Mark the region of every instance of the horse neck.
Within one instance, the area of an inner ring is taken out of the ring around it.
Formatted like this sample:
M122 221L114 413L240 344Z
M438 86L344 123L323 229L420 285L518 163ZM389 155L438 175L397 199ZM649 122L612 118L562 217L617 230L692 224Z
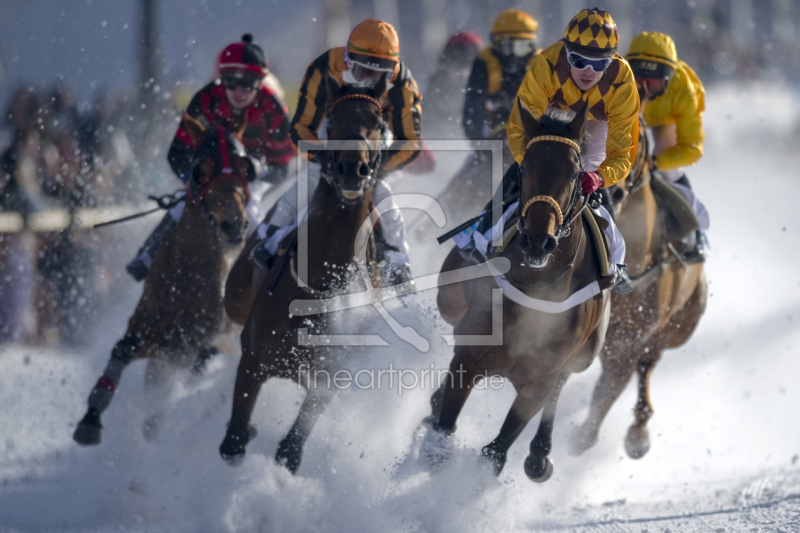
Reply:
M175 229L170 255L175 264L191 264L191 268L181 269L183 275L190 274L199 278L210 279L221 274L224 250L221 242L217 236L214 225L210 222L202 206L197 202L187 199L185 210Z
M308 267L309 285L318 288L328 287L338 279L341 274L356 258L355 251L359 230L369 214L369 207L372 201L372 188L366 189L360 202L352 205L342 204L333 185L322 179L312 199L307 223L308 231L308 248L309 260Z

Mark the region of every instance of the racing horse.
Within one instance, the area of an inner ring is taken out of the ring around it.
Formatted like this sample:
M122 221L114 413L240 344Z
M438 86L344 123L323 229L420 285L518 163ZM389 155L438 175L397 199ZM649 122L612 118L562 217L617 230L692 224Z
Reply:
M486 335L494 331L493 314L501 318L502 337L498 341L471 345L457 342L449 374L431 400L433 411L424 424L428 428L421 453L436 466L449 455L447 438L455 431L457 418L471 391L483 379L496 375L507 378L516 389L517 395L497 437L482 449L482 457L490 463L498 476L503 471L508 450L532 417L544 408L541 423L524 464L525 473L535 482L544 482L553 474L553 463L548 457L551 447L553 424L559 394L569 375L586 369L602 347L609 318L608 276L601 279L600 270L581 215L588 199L581 195L579 179L582 169L580 153L587 112L586 106L570 120L555 113L548 113L538 120L519 102L523 126L528 142L521 166L519 206L517 210L517 233L501 250L489 254L489 263L503 258L511 264L506 276L493 275L450 285L440 284L437 302L443 318L452 325L457 335ZM467 264L454 247L443 264L440 278ZM502 288L501 311L493 301L493 293Z
M611 319L605 345L601 353L602 373L594 389L588 417L573 436L572 453L580 454L596 443L601 424L635 372L638 376L638 388L633 423L628 429L624 443L626 453L632 458L642 458L650 449L650 440L647 424L654 411L650 399L650 380L653 370L664 350L683 346L695 331L706 308L708 287L702 263L685 264L672 243L685 235L672 235L673 219L668 211L657 202L650 169L645 159L648 152L648 139L643 118L640 113L640 133L637 157L629 178L610 189L614 199L616 222L626 241L626 260L635 290L627 295L613 294Z
M177 225L155 252L151 269L144 281L143 292L122 339L114 346L106 368L89 395L87 412L76 428L72 438L81 445L97 445L101 440L101 414L109 405L124 369L135 359L148 359L145 382L149 402L156 411L145 420L143 431L145 438L151 440L156 437L164 418L163 402L176 372L181 368L190 367L199 374L208 358L217 351L210 344L223 323L224 314L222 289L228 254L239 250L243 244L248 224L245 207L249 197L248 183L257 177L259 163L247 156L235 135L216 126L207 130L198 125L190 129L190 134L198 143L186 192L184 212Z
M331 386L323 387L306 378L332 363L319 346L301 342L301 330L306 327L311 333L326 332L327 323L323 316L315 319L290 313L290 305L294 300L321 299L341 293L357 269L356 258L374 258L375 249L371 239L363 240L364 233L360 231L372 209L373 188L380 165L381 150L374 148L380 145L385 127L382 99L387 87L385 79L373 89L344 87L331 80L326 85L327 99L328 139L349 142L356 148L345 150L326 150L319 155L322 161L321 178L308 207L306 217L283 239L267 279L260 283L242 263L243 253L230 273L244 276L244 280L228 281L228 286L240 289L226 297L226 308L243 314L251 306L241 337L242 353L235 383L231 419L219 450L221 457L232 466L240 465L245 455L245 447L254 435L250 420L261 386L269 377L291 378L306 389L306 396L291 430L280 442L275 459L294 474L300 466L304 444L318 418L333 394ZM295 234L308 234L307 245L307 275L305 279L299 277L298 261L292 243L297 242ZM253 282L251 289L241 287Z

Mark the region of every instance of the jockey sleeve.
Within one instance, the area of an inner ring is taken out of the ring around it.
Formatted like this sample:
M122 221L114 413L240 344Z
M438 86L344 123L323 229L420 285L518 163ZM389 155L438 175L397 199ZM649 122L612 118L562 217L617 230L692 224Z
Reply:
M393 143L384 155L382 170L386 172L398 169L412 161L419 154L421 131L421 98L416 83L409 71L401 61L395 71L384 107L384 117L393 135ZM342 74L347 68L344 59L344 47L331 49L314 60L308 67L300 88L297 109L291 123L291 137L295 144L301 141L308 141L320 144L319 129L327 113L328 99L328 79L344 84Z
M230 105L225 95L225 88L216 80L207 85L195 95L184 113L169 150L168 160L174 172L179 176L185 176L190 169L195 151L202 139L196 137L213 125L220 125L229 131L234 131L240 138L247 153L275 167L285 167L295 153L289 134L289 120L286 106L274 90L264 85L259 88L255 102L238 114Z
M702 116L705 109L705 97L703 85L692 69L682 61L678 61L678 66L663 93L645 105L644 117L648 127L657 127L675 123L677 141L675 145L658 154L654 159L658 170L669 170L696 163L702 156L704 134Z
M467 85L463 114L463 123L464 131L469 139L476 140L481 140L485 139L484 123L488 120L490 129L507 121L511 107L525 73L525 69L518 74L505 74L500 60L493 47L489 46L481 51L475 59ZM532 64L536 54L532 54L528 66Z
M633 75L627 62L617 53L598 83L587 91L581 91L572 80L564 43L559 41L536 56L532 65L524 79L517 95L519 100L538 120L551 106L563 110L579 111L586 102L589 107L587 118L608 123L608 134L606 140L606 158L597 169L604 181L605 188L627 177L635 157L638 141L638 122L639 100ZM516 99L509 119L507 131L510 149L517 162L521 162L524 155L527 139L522 124Z

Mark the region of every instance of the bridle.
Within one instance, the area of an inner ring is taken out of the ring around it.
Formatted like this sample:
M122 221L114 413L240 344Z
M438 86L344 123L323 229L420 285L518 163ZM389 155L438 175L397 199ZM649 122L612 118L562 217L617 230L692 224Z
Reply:
M223 179L231 179L241 185L244 193L245 204L249 202L250 198L249 185L247 178L242 176L236 160L232 164L229 152L228 145L224 132L221 128L217 128L220 160L209 156L213 164L210 169L198 180L190 179L189 187L187 187L187 198L194 199L201 203L210 188L217 182ZM195 168L207 158L197 159L194 165ZM221 168L217 170L219 165Z
M363 142L367 145L369 152L369 161L368 165L369 173L366 179L365 185L365 189L373 186L377 178L376 174L382 163L382 148L375 149L372 143L364 136L360 134L354 134L338 140L347 141L356 141ZM337 106L345 101L360 100L366 101L374 105L378 109L378 114L381 118L381 128L383 132L387 128L387 124L383 119L383 107L377 99L371 96L363 94L351 94L338 97L328 108L327 115L330 117ZM341 184L332 177L331 168L333 164L334 150L328 150L323 161L324 163L320 174L329 184L335 188L340 198L342 197ZM332 124L329 120L328 127L328 137L330 140L330 135Z
M538 195L531 198L521 207L517 223L519 233L527 234L524 225L524 219L530 207L534 204L540 202L548 204L555 212L558 226L553 237L558 241L562 237L569 236L572 224L587 206L589 196L583 197L579 186L574 186L565 216L559 204L553 197L545 195ZM526 153L535 142L557 142L568 146L577 152L579 163L579 170L569 181L575 181L579 178L583 171L582 161L580 157L582 147L576 142L568 138L556 135L540 135L529 140L526 146ZM520 168L521 174L524 169Z

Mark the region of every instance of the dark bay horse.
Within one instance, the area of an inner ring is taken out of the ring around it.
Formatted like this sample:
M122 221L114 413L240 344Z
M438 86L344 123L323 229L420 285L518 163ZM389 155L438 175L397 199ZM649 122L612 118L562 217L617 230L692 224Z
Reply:
M294 380L306 388L306 396L290 432L280 443L276 455L276 461L295 473L300 465L304 444L313 426L334 392L330 385L319 385L303 377L328 368L331 358L323 356L322 347L301 342L300 331L305 327L309 333L319 334L328 331L325 315L318 317L290 315L290 305L294 300L321 299L342 292L356 269L356 258L375 256L369 245L360 240L359 231L372 210L373 188L380 163L380 150L375 148L381 142L384 123L381 99L387 90L385 81L373 89L342 88L332 81L327 85L328 103L328 139L350 141L355 149L322 151L322 177L309 205L307 217L300 221L297 233L307 232L307 278L302 280L306 286L300 286L297 255L287 250L289 259L271 291L257 279L253 280L252 270L242 264L242 255L230 273L244 276L239 280L229 280L226 287L238 289L226 295L226 308L240 317L246 312L248 316L241 336L242 354L235 384L231 419L224 439L219 448L221 457L232 466L243 462L246 445L253 435L249 422L262 384L269 378L278 377ZM290 233L284 240L284 244L294 240Z
M193 138L204 139L198 148L187 190L185 210L173 232L168 234L155 252L151 269L144 281L143 293L129 323L124 337L115 345L105 370L89 396L87 412L74 432L73 440L84 445L96 445L101 439L100 415L110 403L124 368L135 359L148 358L145 385L157 411L145 421L143 431L148 441L155 437L164 417L163 406L157 404L168 389L175 372L182 367L191 367L198 372L207 358L216 351L210 344L223 322L222 282L226 271L226 255L239 250L243 244L248 222L245 209L249 194L248 182L256 176L256 163L246 156L240 142L231 134L217 127L205 131L192 131Z
M501 311L493 302L493 292L502 286L502 339L492 345L457 344L448 376L430 401L434 411L427 420L430 426L422 452L435 464L447 458L445 437L455 432L457 418L471 391L480 381L494 375L506 377L516 389L517 395L497 437L481 451L498 475L505 466L507 451L532 417L544 408L541 423L524 464L526 474L534 481L541 482L549 478L553 470L549 455L558 394L570 373L586 370L602 346L608 321L609 305L608 291L599 286L600 271L580 213L586 202L580 193L581 144L587 112L585 108L570 121L545 116L539 121L520 103L520 110L528 143L522 164L521 189L516 236L500 252L489 256L508 258L511 268L505 277L492 276L439 288L438 301L440 313L452 325L457 335L487 335L493 331L493 316ZM444 262L442 274L466 266L455 248ZM566 302L578 290L578 297Z
M639 383L633 423L629 428L625 440L626 453L632 458L641 458L651 447L647 423L654 411L649 398L650 378L653 370L665 349L676 348L686 343L695 330L706 308L708 287L702 263L683 264L671 243L669 215L655 200L649 167L644 161L648 150L645 124L640 114L640 135L637 159L630 177L614 187L616 222L626 241L626 259L635 290L627 295L614 294L612 298L612 313L605 345L601 353L602 374L594 389L588 418L578 429L572 444L574 453L581 453L596 443L601 424L635 372L638 376Z

